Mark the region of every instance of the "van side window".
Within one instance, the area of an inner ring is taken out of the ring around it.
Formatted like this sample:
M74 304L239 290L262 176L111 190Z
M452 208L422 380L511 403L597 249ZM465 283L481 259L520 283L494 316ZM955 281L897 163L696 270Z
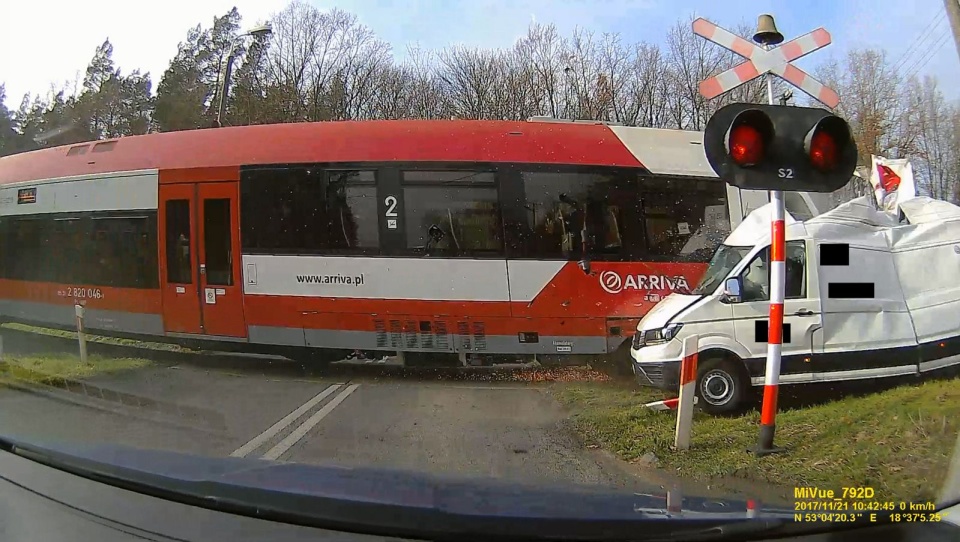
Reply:
M764 251L756 256L742 273L743 291L742 296L743 302L762 301L769 300L770 283L769 274L769 246ZM787 249L785 265L786 269L785 299L806 298L805 261L804 241L792 241L787 243Z

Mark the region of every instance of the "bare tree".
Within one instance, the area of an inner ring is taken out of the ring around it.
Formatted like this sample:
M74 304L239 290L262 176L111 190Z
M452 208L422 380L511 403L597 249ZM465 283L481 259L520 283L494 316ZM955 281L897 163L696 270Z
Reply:
M504 52L498 58L498 75L500 82L495 89L494 96L495 107L493 113L496 118L511 120L523 120L531 117L540 114L543 97L542 91L537 84L538 74L534 65L530 64L524 54L515 48Z
M904 102L901 98L901 80L887 60L884 51L868 50L851 50L843 62L829 61L818 70L818 78L837 91L842 100L835 111L850 123L860 152L859 164L870 165L870 155L880 155L895 158L902 152L910 148L911 134L903 131L905 114Z
M690 22L679 21L670 30L667 38L670 85L670 91L673 95L669 107L671 120L675 128L684 129L702 130L710 115L710 109L705 98L699 93L699 83L710 76L720 73L725 65L725 55L719 47L693 34L690 29Z
M629 59L630 64L627 68L624 85L618 94L617 107L617 117L623 124L651 127L665 127L668 123L667 113L669 101L669 77L667 63L659 48L653 45L641 43L636 45Z
M295 0L273 18L273 32L268 64L270 77L273 88L271 93L276 119L285 122L295 122L309 120L310 116L307 111L308 104L316 103L316 96L311 96L311 92L316 90L315 57L326 29L322 26L322 13L314 7L304 3L299 0Z
M565 112L564 79L569 57L566 44L554 25L542 25L534 23L529 26L527 35L516 43L515 52L518 61L531 71L533 88L537 95L537 115L545 115L557 118Z
M928 76L922 82L915 77L908 81L904 99L910 103L911 109L915 110L913 126L913 137L911 143L915 174L918 178L919 187L932 197L949 201L956 198L960 176L960 154L956 145L958 137L955 128L955 118L958 113L957 107L948 105L938 87L935 79Z
M411 79L411 85L407 90L408 116L413 118L428 119L448 118L453 115L451 103L445 91L447 87L446 83L441 79L436 55L417 46L413 46L408 49L408 59L404 66Z
M411 113L413 107L410 102L413 79L409 69L405 66L383 65L374 77L375 91L371 93L366 115L372 119L400 119L414 117Z
M480 119L491 118L495 101L494 88L498 83L501 58L497 51L477 50L457 46L445 49L438 55L439 61L438 76L444 85L444 89L448 96L453 113L457 118L472 119Z
M329 15L329 19L337 30L333 46L327 49L327 53L333 53L330 65L336 68L333 79L339 85L334 88L332 81L328 82L330 89L340 100L331 100L331 115L334 120L358 119L369 118L371 108L381 77L392 64L390 45L377 38L371 29L358 23L356 16L347 14L338 10L332 10Z
M601 77L598 46L595 42L593 33L577 28L568 43L567 56L567 65L564 69L566 88L565 97L566 105L564 117L576 119L599 119L601 106L600 99L601 95L606 96L608 83Z

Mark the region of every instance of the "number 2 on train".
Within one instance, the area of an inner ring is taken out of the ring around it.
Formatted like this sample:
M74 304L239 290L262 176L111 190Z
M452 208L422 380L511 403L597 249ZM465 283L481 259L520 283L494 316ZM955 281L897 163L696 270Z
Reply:
M396 208L398 201L396 197L392 195L390 195L384 198L384 203L387 207L385 211L385 217L387 217L387 225L388 229L397 229L397 213Z

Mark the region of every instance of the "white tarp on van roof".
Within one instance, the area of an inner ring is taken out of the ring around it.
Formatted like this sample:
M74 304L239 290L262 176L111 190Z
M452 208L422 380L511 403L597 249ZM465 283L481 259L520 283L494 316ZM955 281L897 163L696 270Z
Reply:
M901 224L894 213L878 210L871 200L871 196L863 196L804 222L799 222L787 212L785 216L787 239L823 238L837 243L852 242L868 246L900 246L905 238L917 230L916 226L927 224L943 225L946 221L960 221L960 207L946 202L925 197L915 197L901 203L901 210L909 223ZM750 246L770 243L770 218L773 210L772 203L754 210L727 238L725 244L736 246ZM953 233L940 232L952 238ZM887 235L876 235L888 230ZM938 235L935 228L933 235Z

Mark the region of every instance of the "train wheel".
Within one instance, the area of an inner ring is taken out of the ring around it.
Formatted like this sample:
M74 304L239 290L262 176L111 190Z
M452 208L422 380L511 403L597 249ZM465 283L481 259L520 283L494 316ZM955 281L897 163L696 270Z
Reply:
M630 352L630 340L624 342L613 354L600 358L599 370L614 378L621 379L633 378L632 358Z
M347 358L353 351L349 350L333 349L307 348L297 348L282 354L286 357L294 361L308 365L326 365L336 361L340 361Z

